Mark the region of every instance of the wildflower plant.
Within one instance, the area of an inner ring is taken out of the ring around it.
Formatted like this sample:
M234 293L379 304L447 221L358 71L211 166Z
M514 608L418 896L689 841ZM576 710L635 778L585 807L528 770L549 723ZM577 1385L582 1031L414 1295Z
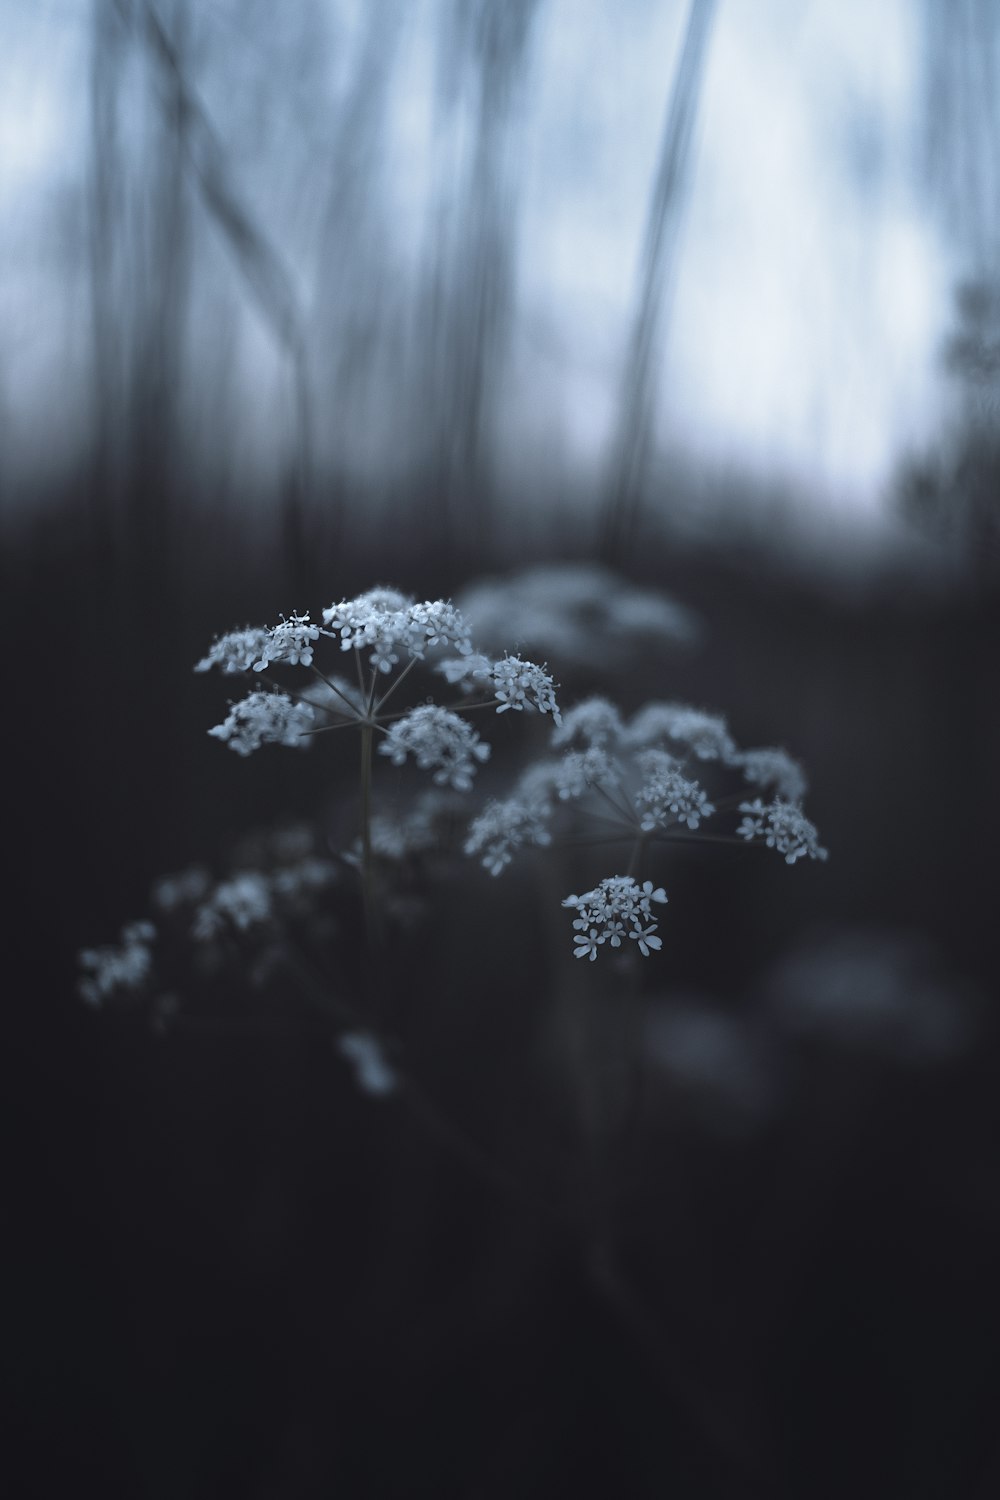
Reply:
M475 651L464 617L449 600L418 601L388 587L379 587L352 599L335 602L323 610L318 624L307 613L290 615L269 629L246 627L221 635L196 665L195 671L219 670L226 677L241 675L254 685L246 697L231 703L224 721L207 731L241 756L249 756L266 744L306 748L318 734L353 728L360 736L360 866L366 923L370 939L377 929L373 872L372 784L375 753L399 767L411 760L439 787L470 793L478 768L489 759L491 748L465 716L479 710L540 714L561 723L554 684L546 666L508 654L495 660ZM424 701L405 709L396 694L406 679L419 666L437 675L458 694L448 703ZM298 682L287 686L273 677L273 670L293 669ZM346 658L352 664L353 678L339 675L335 665Z
M551 754L525 768L507 799L491 801L470 825L464 849L495 876L502 874L522 847L547 847L560 840L617 845L631 850L626 873L606 877L584 895L569 895L562 904L573 911L574 955L594 962L601 948L634 948L645 958L662 947L652 906L667 902L666 892L647 879L640 887L635 874L649 847L673 841L706 838L760 843L779 852L789 865L804 857L823 861L828 855L800 804L807 785L803 769L783 750L771 747L740 750L723 717L685 704L649 702L626 721L613 703L595 696L570 708L551 734ZM722 833L705 831L705 823L735 811L743 816L737 827ZM758 794L747 800L746 785Z

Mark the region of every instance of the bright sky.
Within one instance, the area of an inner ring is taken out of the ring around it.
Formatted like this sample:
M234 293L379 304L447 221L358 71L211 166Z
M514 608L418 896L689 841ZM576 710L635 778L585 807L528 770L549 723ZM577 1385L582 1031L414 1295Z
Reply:
M694 179L663 347L659 398L662 433L720 464L736 461L760 473L801 479L857 511L877 509L897 455L908 442L933 432L941 410L935 351L946 325L954 267L917 195L912 151L919 105L917 6L900 0L720 0L701 104ZM515 384L530 397L511 413L506 429L598 460L613 422L616 372L625 340L647 202L686 5L670 0L543 0L518 127L521 209ZM0 425L28 433L38 405L73 401L70 380L80 378L82 289L58 269L81 224L85 156L88 4L0 1ZM401 216L420 219L423 147L429 134L433 0L414 0L394 82L391 162ZM289 108L278 81L275 112Z

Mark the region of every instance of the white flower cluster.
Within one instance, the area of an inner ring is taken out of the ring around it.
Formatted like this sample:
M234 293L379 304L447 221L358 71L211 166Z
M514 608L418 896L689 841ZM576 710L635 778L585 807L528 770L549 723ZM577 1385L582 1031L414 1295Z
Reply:
M782 749L775 747L762 747L739 752L735 760L746 781L762 789L771 790L784 801L800 803L807 790L807 779L801 766Z
M266 877L258 872L245 872L216 886L209 899L201 904L195 912L191 935L198 941L209 941L231 926L244 933L268 920L272 914L271 891Z
M468 626L454 605L444 600L417 602L392 589L375 589L348 601L341 601L323 610L323 620L330 635L339 636L342 649L370 650L372 666L385 675L390 673L404 654L410 658L423 659L426 649L450 644L463 656L471 652Z
M419 768L433 771L433 780L438 785L449 785L460 791L470 790L477 763L489 759L490 746L482 741L469 724L452 711L433 704L424 704L393 722L378 750L390 758L394 765L401 766L409 755L413 755Z
M737 747L722 717L683 704L654 702L646 705L632 718L625 732L624 743L633 749L654 745L659 741L668 740L686 747L701 761L716 760L733 765Z
M235 675L249 670L267 648L270 632L263 628L247 627L231 631L217 638L212 644L208 653L194 667L195 672L206 672L216 666L224 675Z
M311 666L313 659L312 642L319 638L320 630L310 622L309 613L282 618L279 624L268 631L258 659L253 662L253 671L263 671L271 662L281 662L291 665Z
M736 833L747 840L762 839L766 845L784 855L786 863L791 864L803 856L825 861L829 852L818 844L818 830L806 817L798 805L778 799L766 805L758 798L750 802L741 803L739 811L745 815Z
M266 743L275 743L290 746L308 747L311 739L304 734L313 721L314 711L309 705L295 702L284 693L255 692L232 706L226 720L208 731L210 735L228 743L230 749L245 758Z
M493 801L471 822L464 848L466 855L482 855L481 862L491 875L498 876L510 862L515 849L528 845L543 847L552 843L548 823L551 813L551 803L544 793L526 794L522 787L522 792L505 801Z
M617 779L617 772L614 764L605 751L597 746L583 751L571 751L565 754L552 770L551 779L559 799L563 801L576 800L594 787Z
M500 705L498 714L511 709L520 711L527 707L536 709L540 713L551 713L556 724L562 721L555 696L553 680L544 668L515 656L508 655L492 664L489 675L493 691Z
M390 814L376 814L371 821L371 845L374 852L386 860L401 861L413 856L441 848L449 823L457 822L464 813L464 804L461 798L448 791L428 788L414 799L408 810ZM346 858L358 863L359 840L353 853Z
M150 975L152 964L150 945L156 936L155 926L147 921L138 921L126 925L121 931L120 946L109 946L81 951L78 957L79 966L85 971L78 985L78 992L86 1003L98 1007L117 991L123 990L133 992L140 989Z
M622 740L624 728L618 707L606 699L596 696L582 701L566 712L560 726L555 729L552 736L552 745L557 748L581 742L589 748L607 749L618 745Z
M512 655L493 661L479 653L471 653L463 658L445 658L435 668L450 684L469 694L480 682L498 703L498 714L509 710L523 711L526 707L542 713L551 713L556 724L562 723L555 693L555 684L545 668Z
M599 947L607 943L613 948L621 948L623 937L635 941L643 957L662 947L661 939L655 935L658 924L652 916L651 903L666 904L667 896L663 888L656 888L648 880L641 886L629 876L616 876L603 879L596 888L581 896L571 895L562 902L563 908L569 908L577 913L572 925L576 933L574 954L576 958L586 957L594 962Z
M684 824L691 830L697 830L701 819L708 817L716 810L697 781L684 777L673 757L666 752L654 748L640 752L636 760L645 778L635 796L635 807L640 816L640 828L647 832L675 821Z

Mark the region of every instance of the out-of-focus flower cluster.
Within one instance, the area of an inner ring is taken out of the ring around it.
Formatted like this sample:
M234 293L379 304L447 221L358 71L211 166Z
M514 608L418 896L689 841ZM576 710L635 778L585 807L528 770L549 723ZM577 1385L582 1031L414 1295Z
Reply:
M513 646L531 656L556 662L562 674L584 675L595 684L603 676L611 677L644 654L655 652L658 656L692 647L703 633L700 619L689 609L660 591L641 587L605 567L591 563L565 562L532 566L507 576L483 578L469 585L457 600L482 648L498 652Z
M141 990L153 970L151 946L156 936L154 925L144 919L126 925L121 931L119 944L84 950L79 954L79 963L83 973L78 986L80 995L88 1004L99 1007L119 993L133 994Z

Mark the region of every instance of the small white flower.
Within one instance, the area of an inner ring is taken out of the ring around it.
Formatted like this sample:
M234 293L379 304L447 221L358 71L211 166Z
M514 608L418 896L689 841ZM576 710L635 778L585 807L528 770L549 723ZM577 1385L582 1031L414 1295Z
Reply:
M314 711L308 704L296 703L284 693L255 692L239 702L232 704L226 720L208 731L210 735L228 743L229 747L241 756L248 756L267 742L289 746L308 747L311 738L304 733L314 720Z
M791 864L803 856L825 861L829 852L819 845L817 829L796 804L777 799L766 805L758 798L750 802L742 803L739 810L745 815L736 833L747 840L762 839L766 845L784 855L786 863Z
M302 615L294 614L287 619L283 617L280 623L269 631L265 642L261 649L258 659L253 662L253 671L264 671L271 662L282 662L287 664L308 666L312 664L313 656L312 642L318 639L320 633L318 628L310 622L308 613Z
M497 713L511 710L522 711L526 706L542 713L551 713L556 724L561 724L561 717L556 700L553 681L544 668L515 656L508 655L492 663L489 674L489 682L499 705Z
M637 924L628 935L630 939L636 940L643 956L648 956L651 950L661 950L662 942L660 938L654 935L656 924L654 923L644 929Z
M645 779L635 796L635 807L640 816L640 827L646 832L673 822L684 824L691 830L696 830L701 820L710 816L716 810L698 783L682 774L673 758L663 750L651 749L640 752L637 760Z
M379 746L379 752L388 756L396 766L402 765L410 754L415 757L418 767L433 771L433 781L439 785L449 785L459 791L470 791L477 764L488 760L491 746L480 741L479 736L466 721L450 710L433 704L424 704L392 723L386 737Z
M662 888L654 888L651 881L646 881L641 887L629 876L607 877L594 889L580 896L571 895L562 902L563 907L574 911L573 930L581 935L574 938L576 957L588 956L593 962L598 947L606 941L614 948L620 947L623 934L636 942L643 957L662 947L661 941L655 934L658 923L651 915L651 903L665 904L668 898Z
M231 631L217 638L206 655L194 667L195 672L205 672L216 666L224 675L233 675L250 670L254 662L260 657L268 642L270 633L264 628L246 627Z
M586 936L581 936L575 940L578 945L574 949L574 956L578 958L583 957L588 957L590 961L596 960L598 947L605 942L605 934L599 934L597 928L591 927ZM574 923L574 928L579 924Z

